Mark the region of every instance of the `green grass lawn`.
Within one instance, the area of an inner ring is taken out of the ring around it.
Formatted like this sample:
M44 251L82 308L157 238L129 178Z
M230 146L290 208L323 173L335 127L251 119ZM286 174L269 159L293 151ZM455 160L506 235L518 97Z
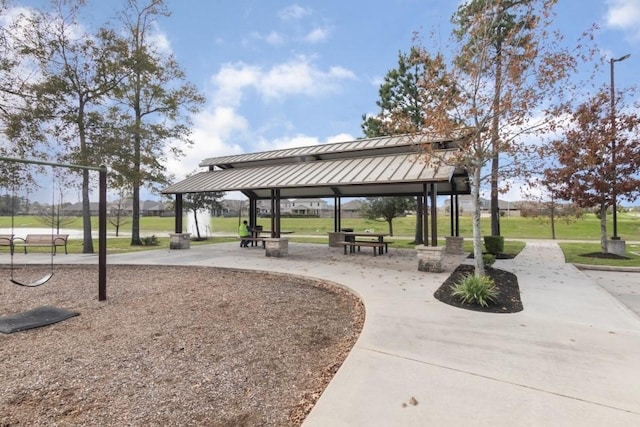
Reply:
M584 240L584 243L561 244L568 262L617 265L620 261L597 259L592 258L573 260L574 255L565 248L570 248L576 255L599 251L600 224L595 215L587 214L584 218L573 222L556 221L556 239L561 240ZM108 253L118 253L168 247L168 234L174 230L174 217L140 217L141 236L158 236L161 246L139 247L130 247L128 238L108 238ZM287 236L292 242L301 242L326 244L328 240L327 233L333 231L333 218L282 218L281 230L294 232ZM533 218L503 217L501 221L501 231L506 240L506 246L512 240L531 238L542 239L551 237L550 222ZM414 248L412 243L415 226L415 217L395 218L393 224L394 230L393 247L404 248ZM239 218L216 218L211 218L210 229L215 237L205 243L234 240L234 237L220 237L224 234L236 236ZM621 212L618 216L618 234L627 242L640 241L640 217ZM357 231L372 229L378 232L389 232L387 222L361 219L345 218L342 222L342 228L352 228ZM14 220L15 234L20 236L19 228L48 228L36 216L16 216ZM462 216L460 220L460 235L466 239L466 247L470 250L472 231L470 217ZM450 217L441 215L438 218L438 235L440 239L450 234ZM623 262L619 265L640 265L634 254L640 252L638 248L628 242L628 255L632 260ZM83 244L78 240L70 240L70 251L81 253ZM11 228L11 217L0 217L0 228ZM481 226L483 234L488 234L490 229L489 218L483 218ZM81 217L64 228L82 229ZM260 218L257 223L266 229L270 228L270 218ZM130 222L119 229L124 234L131 232ZM97 231L97 218L93 218L92 228ZM108 223L108 232L113 233L116 229ZM97 250L97 241L93 248ZM608 228L613 227L609 221ZM200 241L191 244L202 244Z
M551 238L550 222L533 218L503 217L501 221L501 234L507 239L530 238L542 239ZM600 221L592 214L587 214L584 218L573 222L556 221L556 239L561 240L591 240L598 241L600 237ZM328 232L333 231L333 218L282 218L281 225L282 230L292 231L296 234L326 236ZM618 216L618 234L626 241L640 241L640 217L621 212ZM141 234L147 235L173 232L174 227L174 217L140 217ZM372 229L378 232L389 232L387 222L361 219L345 218L342 222L342 228L352 228L358 231ZM213 233L236 234L238 225L238 218L216 218L211 218L210 227ZM412 238L415 230L415 217L402 217L393 220L394 236ZM37 227L48 228L34 216L16 216L15 221L15 228ZM438 218L438 230L439 238L450 234L450 217L441 215ZM463 215L460 219L460 235L466 238L472 237L471 218ZM11 216L0 217L0 228L11 228ZM489 218L483 218L481 225L482 233L487 235L490 231ZM83 228L81 218L76 218L74 222L64 228L79 229ZM259 218L258 224L270 229L270 218ZM131 233L131 223L121 226L121 233ZM93 218L93 228L97 231L97 218ZM108 223L108 231L112 233L116 229ZM612 230L611 220L607 229Z
M584 256L586 254L601 252L600 243L580 243L560 242L559 244L564 253L566 262L578 264L599 265L603 265L625 267L640 267L640 244L628 244L626 256L628 260L603 259Z

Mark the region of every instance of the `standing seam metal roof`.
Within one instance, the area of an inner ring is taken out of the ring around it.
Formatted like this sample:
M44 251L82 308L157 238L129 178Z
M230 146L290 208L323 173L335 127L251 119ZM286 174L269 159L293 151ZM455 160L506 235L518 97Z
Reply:
M334 143L261 152L209 158L205 159L200 163L200 167L211 167L216 166L224 169L232 167L244 167L250 164L278 164L286 162L317 160L325 160L339 158L348 158L368 156L382 154L393 154L403 152L416 152L421 144L453 141L464 136L464 130L459 130L453 138L438 137L433 135L422 134L414 135L402 135L363 139L347 142Z
M455 173L455 167L443 163L437 168L421 160L418 154L405 153L401 154L281 164L207 171L199 173L163 190L164 194L224 191L250 191L258 198L269 198L271 189L278 188L283 192L281 197L333 197L337 192L343 195L408 194L420 194L423 184L427 182L436 182L447 185L439 186L439 193L443 194L451 191L450 181ZM445 158L452 157L451 150L443 152Z

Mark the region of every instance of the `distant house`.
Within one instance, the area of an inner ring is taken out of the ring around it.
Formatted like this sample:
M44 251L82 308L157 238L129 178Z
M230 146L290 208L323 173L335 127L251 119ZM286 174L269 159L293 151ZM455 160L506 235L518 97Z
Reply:
M504 213L501 215L512 216L519 216L520 212L519 203L500 200L498 202L499 210ZM458 198L458 202L459 212L461 216L463 215L470 216L473 211L473 207L472 200L470 195L460 195ZM480 211L482 216L490 215L490 208L491 204L489 199L481 198L479 199L480 205ZM448 215L450 211L450 198L447 198L444 203L444 212Z
M332 217L334 208L322 199L314 198L312 199L294 199L296 200L282 199L280 202L280 209L281 215L288 216L303 216ZM238 210L242 209L243 216L248 211L249 207L247 200L224 200L222 204L237 216ZM257 200L257 212L258 216L269 216L271 211L271 200Z
M82 202L78 202L66 205L61 208L62 214L66 216L83 216L83 211ZM95 216L99 215L99 202L90 202L90 215Z
M357 199L341 204L341 214L342 218L362 218L362 210L364 206L364 201L360 199Z
M322 199L314 198L316 199L298 199L290 201L287 205L286 208L291 215L300 216L322 216L328 209L328 203ZM285 206L282 206L282 212L285 213Z
M154 201L140 201L140 214L143 216L173 216L173 210L167 210L167 206L165 203ZM121 214L128 215L132 215L132 204L131 200L128 200L119 205L118 203L107 203L107 215L115 215L120 208ZM75 203L66 205L61 209L63 214L67 216L83 216L82 202L77 202ZM95 216L99 215L99 202L90 202L90 215Z

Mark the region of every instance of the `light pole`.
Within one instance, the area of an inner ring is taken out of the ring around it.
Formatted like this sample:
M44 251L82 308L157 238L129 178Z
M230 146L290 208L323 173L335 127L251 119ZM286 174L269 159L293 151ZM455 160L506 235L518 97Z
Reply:
M628 54L616 59L612 58L610 60L610 85L611 95L610 93L611 111L612 141L611 142L612 154L611 154L613 170L612 194L613 198L612 204L613 232L612 240L619 240L620 238L617 233L617 196L616 185L617 175L616 152L616 135L615 98L614 75L614 62L620 62L629 58L631 54Z

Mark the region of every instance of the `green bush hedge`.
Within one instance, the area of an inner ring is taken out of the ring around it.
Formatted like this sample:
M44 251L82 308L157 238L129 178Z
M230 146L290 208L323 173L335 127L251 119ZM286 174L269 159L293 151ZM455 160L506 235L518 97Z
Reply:
M487 252L491 254L496 255L504 252L504 236L484 236L484 244Z

